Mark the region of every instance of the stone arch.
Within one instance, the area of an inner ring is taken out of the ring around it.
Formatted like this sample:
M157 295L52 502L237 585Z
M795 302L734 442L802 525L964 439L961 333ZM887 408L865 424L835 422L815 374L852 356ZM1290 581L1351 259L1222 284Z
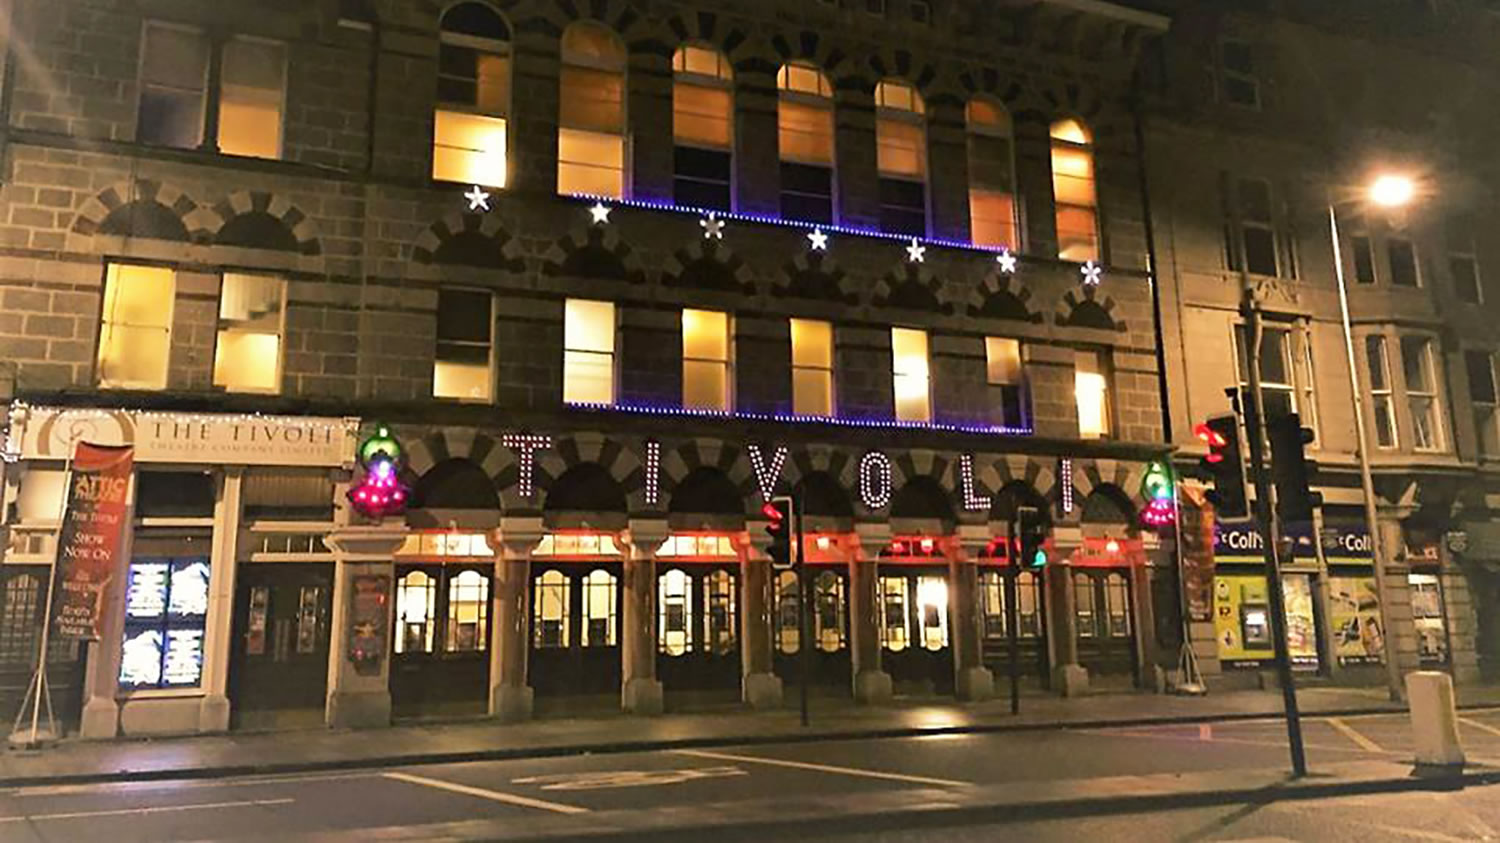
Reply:
M865 89L873 91L876 80L892 78L911 83L921 94L928 108L927 118L930 123L932 107L950 105L959 100L952 91L941 89L936 83L940 77L937 70L931 63L916 60L909 50L882 47L868 54L866 64L871 76Z
M907 262L898 269L894 269L877 283L872 296L872 304L879 307L890 307L916 311L946 314L952 315L953 306L943 301L941 294L943 283L919 264Z
M773 295L833 302L849 306L858 305L858 296L846 288L847 274L831 256L824 252L810 252L796 256L783 267L780 275L773 286Z
M1018 507L1027 506L1037 509L1043 519L1049 526L1052 522L1052 512L1047 500L1039 491L1024 480L1016 479L1008 482L993 495L989 516L990 520L1008 524L1013 523Z
M553 243L544 256L542 272L547 275L641 283L645 281L645 274L640 261L631 245L617 234L612 227L594 225L585 230L574 230Z
M1056 494L1057 474L1050 462L1015 454L1007 454L988 461L976 461L976 478L985 488L1002 490L1011 484L1019 484L1031 489L1045 500L1051 500Z
M1014 274L992 271L971 291L968 306L968 314L974 317L1025 322L1039 324L1044 321L1041 313L1033 310L1031 306L1031 292L1017 278Z
M1118 332L1126 331L1127 327L1124 321L1116 318L1115 313L1117 305L1113 297L1099 295L1097 286L1080 284L1064 294L1055 312L1055 321L1059 326L1090 328Z
M551 529L583 528L605 530L623 529L628 521L628 504L624 488L606 467L594 462L582 462L573 465L549 482L545 492L542 510L544 522Z
M964 93L966 100L975 96L988 96L1002 103L1014 119L1018 111L1039 111L1047 107L1046 102L1031 86L1024 84L1023 80L1004 72L993 66L968 66L956 74L958 86Z
M535 488L541 492L550 492L552 483L573 467L585 463L592 463L605 469L615 484L622 489L630 488L632 476L641 468L639 458L620 441L597 433L561 437L553 441L550 447L537 452L535 458Z
M1143 506L1145 502L1139 495L1147 464L1106 459L1098 459L1074 464L1074 483L1077 495L1081 499L1106 486L1111 486L1123 496L1130 508ZM1135 495L1125 490L1138 490Z
M1068 118L1077 119L1087 127L1091 136L1090 145L1097 151L1099 144L1113 141L1121 132L1121 126L1117 125L1117 117L1124 118L1123 113L1115 115L1097 91L1091 88L1086 89L1075 81L1058 80L1040 85L1038 93L1047 123Z
M740 447L720 440L691 439L670 450L664 449L661 465L661 489L668 499L676 494L677 487L696 469L707 467L722 473L737 490L742 501L749 501L758 491L753 473ZM784 466L782 480L786 481L788 472Z
M662 22L677 44L673 48L695 42L713 46L724 54L737 73L741 70L740 64L749 58L750 51L747 47L749 36L740 21L722 18L714 13L705 11L694 14L672 13ZM752 71L760 69L754 65L745 69Z
M407 525L417 528L432 528L455 527L467 529L488 529L499 525L500 500L492 479L479 464L465 457L448 457L430 467L418 477L413 489L412 507L407 516Z
M470 428L435 428L419 438L401 440L406 447L406 468L418 476L425 475L440 463L453 459L461 459L474 463L489 477L494 488L503 489L502 478L504 471L513 464L507 449L495 438Z
M211 235L199 225L201 216L197 203L175 186L154 180L142 179L131 182L120 182L105 188L85 202L75 218L72 231L87 236L98 234L159 239L180 242L207 243Z
M793 488L803 496L804 514L810 519L826 519L851 525L855 514L852 499L847 487L841 484L835 475L827 471L814 471L803 474Z
M752 296L756 291L753 274L744 261L728 247L714 240L700 240L687 248L679 250L665 261L662 270L662 283L666 286L720 291Z
M861 75L861 71L850 57L851 53L825 34L811 30L803 30L795 33L777 32L769 37L769 45L776 65L767 69L774 75L784 63L795 61L805 62L816 67L827 76L834 88L835 96L840 89L864 87L867 91L873 89L873 82L866 83Z
M220 245L294 252L310 256L321 255L321 246L317 238L314 224L308 216L284 197L264 191L237 191L215 205L213 210L221 222L213 231L213 244Z
M939 525L945 530L951 527L957 520L951 497L935 477L927 475L919 475L910 478L894 492L890 506L890 518L891 522L902 521Z
M413 256L417 262L427 264L462 266L520 272L525 268L519 243L502 227L497 215L487 215L452 212L435 222L419 236L414 247Z
M641 52L670 58L670 49L658 38L652 37L649 24L636 7L628 0L593 0L587 3L576 3L571 0L550 0L546 5L539 3L541 15L521 25L522 30L529 29L560 39L567 26L578 21L591 21L608 27L620 38L628 53Z
M1084 498L1081 508L1080 520L1087 534L1089 526L1106 529L1115 528L1123 529L1127 534L1134 535L1139 529L1136 509L1129 495L1111 482L1096 487Z
M692 530L719 529L736 531L743 528L745 520L745 497L743 491L730 478L724 470L716 466L700 465L674 484L668 507L668 522L672 530Z

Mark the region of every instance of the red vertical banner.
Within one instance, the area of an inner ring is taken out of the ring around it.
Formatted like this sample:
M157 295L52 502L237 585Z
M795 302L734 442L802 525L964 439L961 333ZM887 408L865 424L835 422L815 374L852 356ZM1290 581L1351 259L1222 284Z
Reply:
M127 497L133 462L132 446L101 446L80 442L75 446L54 572L53 633L67 639L98 639L103 613L118 602L115 598L123 578L122 542L127 510Z
M1196 495L1184 494L1179 501L1179 523L1181 555L1180 563L1183 580L1183 590L1187 604L1185 608L1191 620L1197 622L1206 622L1213 619L1213 593L1215 574L1214 538L1215 532L1215 515L1211 505Z

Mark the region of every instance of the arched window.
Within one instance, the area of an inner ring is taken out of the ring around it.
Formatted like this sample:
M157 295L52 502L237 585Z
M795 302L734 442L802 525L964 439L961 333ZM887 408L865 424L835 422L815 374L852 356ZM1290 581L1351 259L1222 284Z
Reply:
M674 56L673 114L674 118L674 200L680 205L729 211L731 206L733 131L733 109L732 70L722 53L707 47L687 45L678 49Z
M436 180L504 187L508 179L508 115L511 93L511 61L510 30L500 15L484 3L468 2L453 6L441 19L437 102L434 118L432 177Z
M1076 119L1062 119L1051 126L1051 155L1059 255L1061 259L1081 262L1099 259L1099 235L1092 138L1087 128Z
M968 157L971 239L974 244L994 247L1005 246L1017 251L1020 247L1016 211L1013 162L1012 125L1008 114L1002 106L987 100L973 99L967 106Z
M834 105L831 85L826 75L813 66L803 63L787 63L778 72L778 135L780 166L780 209L782 218L827 223L834 222Z
M880 216L881 230L920 237L927 235L926 156L925 105L919 92L910 84L895 79L879 82L875 91L877 148L877 162L879 174Z
M576 22L563 33L558 148L558 193L563 194L586 194L622 198L626 192L625 49L616 33L593 22Z

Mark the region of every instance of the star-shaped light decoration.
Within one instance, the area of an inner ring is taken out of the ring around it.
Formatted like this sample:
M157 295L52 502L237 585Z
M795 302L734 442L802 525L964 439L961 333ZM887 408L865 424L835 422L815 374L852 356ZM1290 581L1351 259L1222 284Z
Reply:
M700 225L703 229L705 239L713 239L722 240L725 223L722 219L718 218L715 212L709 211L705 217L700 220Z
M464 197L468 202L468 207L469 211L489 211L490 207L489 202L490 198L490 194L477 185L473 185L468 192L464 193Z
M924 262L925 258L926 246L921 245L916 238L912 238L909 245L906 248L909 262L920 263Z
M599 201L589 208L592 224L605 224L609 222L609 215L612 209L601 201Z
M1091 260L1082 265L1080 271L1084 285L1095 286L1100 285L1102 273L1102 267Z
M810 247L812 251L827 251L828 235L816 226L811 232L806 235L810 243Z
M1013 275L1017 270L1018 264L1017 259L1013 253L1007 248L1003 248L996 256L996 260L999 266L1000 272Z

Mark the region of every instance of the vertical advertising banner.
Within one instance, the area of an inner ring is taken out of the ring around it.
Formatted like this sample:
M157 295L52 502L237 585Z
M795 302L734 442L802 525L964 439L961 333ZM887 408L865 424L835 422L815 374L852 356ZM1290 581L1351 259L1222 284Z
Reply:
M1215 538L1214 513L1211 504L1188 497L1180 502L1181 569L1184 580L1183 585L1190 619L1195 622L1206 622L1213 618L1213 593L1215 574Z
M75 448L59 540L54 580L56 587L53 609L53 633L65 639L98 639L103 612L114 603L113 597L121 579L123 530L126 520L127 496L133 461L133 449L129 446L100 446L79 442Z

